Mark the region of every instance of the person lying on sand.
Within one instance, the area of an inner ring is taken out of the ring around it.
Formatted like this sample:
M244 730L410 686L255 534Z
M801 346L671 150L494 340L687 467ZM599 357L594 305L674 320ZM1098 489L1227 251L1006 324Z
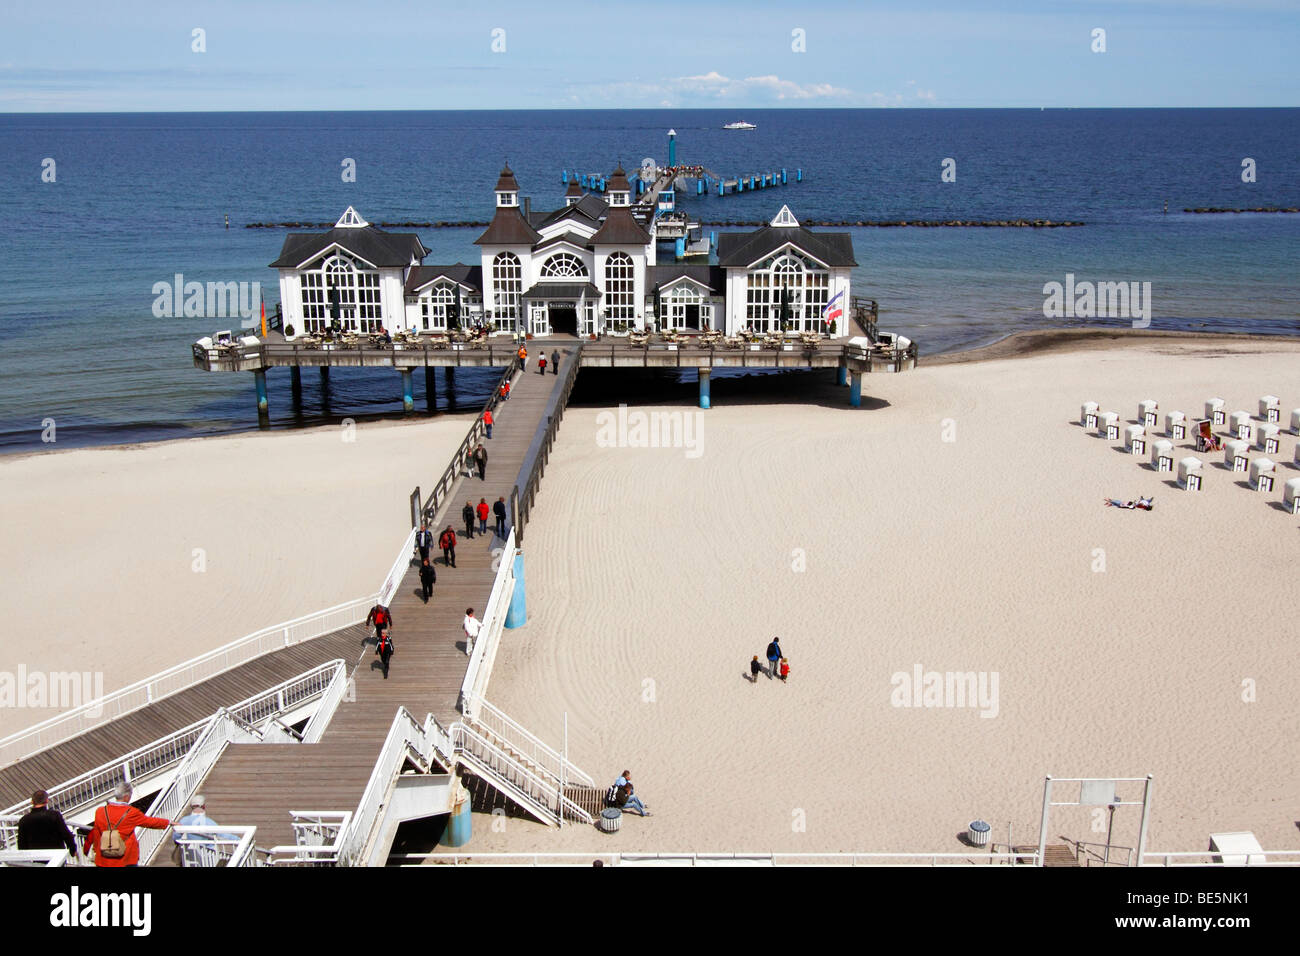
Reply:
M1135 502L1134 501L1122 502L1117 499L1105 499L1105 506L1121 508L1130 510L1137 509L1145 510L1149 511L1153 510L1153 496L1141 497Z

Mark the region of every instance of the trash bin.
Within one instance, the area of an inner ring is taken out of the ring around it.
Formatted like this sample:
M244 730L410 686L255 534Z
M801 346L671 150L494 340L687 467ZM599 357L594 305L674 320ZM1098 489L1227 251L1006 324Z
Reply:
M611 833L619 831L621 825L622 811L617 808L610 807L603 809L597 822L599 828L604 832Z
M970 823L968 829L968 836L971 843L975 846L985 846L988 844L991 827L987 822L981 820L977 820Z

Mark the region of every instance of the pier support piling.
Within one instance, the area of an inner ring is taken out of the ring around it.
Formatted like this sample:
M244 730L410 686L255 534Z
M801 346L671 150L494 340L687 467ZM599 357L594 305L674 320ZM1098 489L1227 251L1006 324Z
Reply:
M403 406L405 414L410 414L414 409L413 390L412 381L413 377L411 368L405 368L400 370L401 374L403 402Z
M850 405L853 407L860 407L861 403L861 397L863 373L856 371L851 373L850 394Z
M699 407L702 409L709 409L711 405L710 383L711 375L711 369L706 367L699 368Z
M436 396L436 378L434 366L425 366L425 377L426 407L430 413L435 412L437 407Z
M259 420L265 422L269 420L269 408L266 379L266 368L254 369L255 384L257 397L257 404Z
M329 380L330 366L321 366L319 370L321 383L323 389L328 386Z
M841 365L837 368L836 383L839 386L846 386L848 383L848 371L846 366Z
M301 404L301 393L302 389L301 374L301 370L297 365L290 368L291 378L291 389L293 401L295 405Z
M505 622L505 627L513 629L523 626L526 622L526 604L523 550L516 550L514 558L514 587Z

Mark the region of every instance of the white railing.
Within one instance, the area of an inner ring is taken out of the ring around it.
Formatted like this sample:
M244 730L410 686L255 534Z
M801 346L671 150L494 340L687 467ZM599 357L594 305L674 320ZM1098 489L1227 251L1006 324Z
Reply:
M461 712L469 719L474 719L479 703L485 694L514 588L515 532L512 528L501 553L496 577L481 619L481 627L462 683L461 696Z
M399 708L384 743L350 825L340 842L340 851L336 861L343 866L358 865L374 830L380 822L380 812L386 800L387 795L409 752L427 765L432 757L432 746L423 729L405 708Z
M213 827L209 826L186 826L173 828L180 851L182 867L249 867L257 865L254 847L256 827L248 826Z
M208 717L51 788L49 805L65 814L71 814L108 796L118 784L124 781L135 782L170 769L182 761L214 718ZM335 659L225 709L232 715L251 724L261 723L277 713L303 705L314 696L323 693L332 683L337 672L345 668L345 661ZM29 808L25 801L2 811L6 814L23 813Z
M410 565L415 549L415 536L418 530L413 527L406 537L401 551L395 560L378 595L378 602L386 606L390 605Z
M450 727L454 747L460 761L468 765L476 774L486 777L489 782L543 822L551 826L559 821L558 788L552 781L541 776L465 724L458 722Z
M558 784L561 780L567 785L595 787L595 783L589 776L569 762L565 756L543 742L521 725L485 699L479 699L473 721L475 730L482 734L494 737L529 761Z
M235 742L249 742L260 739L260 735L252 726L234 718L223 707L214 716L179 764L168 786L157 795L147 811L147 815L173 820L180 818L190 799L228 744ZM148 829L139 836L140 859L147 863L167 836L167 831Z
M1144 852L1140 866L1179 867L1199 866L1204 867L1232 867L1241 866L1264 867L1291 867L1300 866L1300 850L1227 850L1166 852ZM1224 857L1263 857L1261 862L1225 862ZM1275 857L1287 857L1281 861Z
M17 850L17 826L21 815L16 813L7 813L0 815L0 850Z
M1027 855L1022 853L845 853L709 853L637 852L471 853L431 852L395 855L396 859L417 860L439 864L462 865L471 864L497 866L510 865L554 866L563 865L589 865L596 860L609 865L650 866L781 866L785 865L914 867L921 866L1013 864Z
M287 865L335 865L340 858L342 844L351 825L353 814L347 811L310 811L290 810L295 840L295 845L273 847L269 852L268 865L278 866Z
M0 851L0 867L62 867L74 864L66 849L55 850L8 850Z
M375 599L373 595L360 598L256 632L83 705L0 740L0 768L75 737L100 724L116 719L265 654L363 622Z
M301 743L316 743L321 739L340 702L347 696L351 681L345 661L337 660L331 677L314 712L303 729Z

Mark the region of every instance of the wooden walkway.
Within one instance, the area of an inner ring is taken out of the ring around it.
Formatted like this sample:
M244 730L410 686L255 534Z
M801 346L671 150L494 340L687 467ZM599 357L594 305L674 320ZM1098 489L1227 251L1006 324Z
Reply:
M228 747L202 785L209 815L221 824L257 826L257 846L293 845L290 811L354 811L358 805L398 708L405 707L419 723L431 712L446 726L458 718L459 691L468 665L462 622L467 606L480 616L494 584L493 548L500 549L504 543L492 533L494 519L489 517L488 534L465 539L461 510L466 502L509 498L552 391L563 381L563 375L537 375L534 361L516 377L510 399L496 411L493 439L483 441L488 453L486 480L462 477L456 491L448 496L433 535L450 524L457 532L456 568L445 567L437 550L437 580L428 606L422 602L417 567L410 567L390 606L394 622L391 632L396 648L386 680L371 645L356 672L355 700L341 702L320 743L312 745L239 744ZM573 358L562 346L562 372Z

